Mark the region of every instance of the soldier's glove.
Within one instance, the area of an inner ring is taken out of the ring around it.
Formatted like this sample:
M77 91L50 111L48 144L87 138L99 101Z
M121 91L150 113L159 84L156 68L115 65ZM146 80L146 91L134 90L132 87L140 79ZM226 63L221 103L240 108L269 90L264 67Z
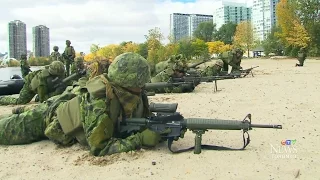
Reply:
M176 141L180 138L184 138L184 136L187 131L187 129L183 129L179 132L181 133L180 136L181 137L175 137L174 140Z
M144 130L141 134L141 141L142 145L150 147L153 147L158 144L161 138L160 134L149 129Z
M12 110L12 114L20 114L24 112L24 106L20 106L20 107L13 108Z

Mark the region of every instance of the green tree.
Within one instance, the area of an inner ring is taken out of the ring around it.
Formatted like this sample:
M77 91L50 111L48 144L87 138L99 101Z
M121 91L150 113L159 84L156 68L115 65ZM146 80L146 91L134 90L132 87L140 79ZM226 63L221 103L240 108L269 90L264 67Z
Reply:
M207 21L209 22L203 22L199 24L197 28L194 32L193 34L194 38L200 39L206 42L210 42L213 38L213 35L216 31L215 25L216 26L212 21Z
M94 54L95 53L100 49L101 49L99 46L99 44L92 44L90 47L90 52Z
M283 46L280 39L275 35L280 29L278 27L274 26L271 30L271 31L268 35L265 41L262 42L262 45L264 49L264 53L267 55L269 55L271 53L275 53L277 55L282 55Z
M138 48L137 53L141 55L142 56L147 59L148 55L148 46L146 42L144 43L140 43L138 46Z
M303 0L305 1L297 0L291 0L292 3L295 3L296 7L296 11L295 12L299 18L301 22L307 31L311 39L310 46L310 54L315 55L315 56L320 55L320 36L318 35L320 27L320 1L318 0Z
M187 59L191 59L191 58L194 54L194 50L192 45L191 40L190 40L187 38L183 39L178 42L178 52L179 54L183 54Z
M193 55L196 56L200 57L203 56L201 57L205 56L207 57L207 54L209 54L208 47L208 46L205 41L204 41L200 39L196 39L192 41L191 44L193 51Z
M237 24L236 24L232 22L228 22L220 27L218 31L214 34L214 40L217 41L221 41L225 43L223 44L232 44L234 35L235 35Z
M159 60L160 58L158 53L157 52L159 49L163 47L162 43L161 42L164 38L162 33L161 32L160 28L156 27L154 29L150 29L148 32L148 35L145 35L147 45L148 49L148 58L147 58L149 62L151 62L155 64L160 61Z

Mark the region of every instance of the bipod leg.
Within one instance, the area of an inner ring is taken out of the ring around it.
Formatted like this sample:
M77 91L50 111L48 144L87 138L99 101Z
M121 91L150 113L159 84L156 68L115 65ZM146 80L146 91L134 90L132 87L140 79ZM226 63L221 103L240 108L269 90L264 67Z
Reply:
M214 92L217 92L218 88L217 90L217 80L215 80L215 83Z

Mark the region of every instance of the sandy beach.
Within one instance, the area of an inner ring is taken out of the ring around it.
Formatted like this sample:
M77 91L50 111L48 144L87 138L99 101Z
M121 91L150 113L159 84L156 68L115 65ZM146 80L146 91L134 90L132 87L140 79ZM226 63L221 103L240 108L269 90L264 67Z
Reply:
M62 148L49 141L42 141L26 145L12 146L0 146L0 179L57 179L61 180L80 179L136 180L140 179L167 180L189 179L208 180L257 180L288 180L292 179L315 180L320 180L320 147L317 143L320 139L320 80L320 61L307 59L304 67L295 67L296 59L251 59L242 61L242 68L249 68L256 65L261 66L253 70L254 76L238 79L218 81L218 92L214 92L214 83L204 83L197 86L194 92L186 94L167 94L150 97L150 102L179 103L178 110L184 117L196 117L231 120L242 120L248 113L252 113L252 124L281 124L284 129L254 129L249 132L251 142L244 151L226 151L202 150L202 154L195 154L191 151L173 155L168 149L166 143L160 144L155 148L103 157L92 157L85 148L77 145L67 148ZM202 143L237 148L242 148L242 131L227 131L209 130L203 136ZM183 139L174 142L174 149L187 148L194 145L194 134L188 130ZM11 113L12 106L0 106L0 115ZM281 141L295 140L295 144L282 146Z

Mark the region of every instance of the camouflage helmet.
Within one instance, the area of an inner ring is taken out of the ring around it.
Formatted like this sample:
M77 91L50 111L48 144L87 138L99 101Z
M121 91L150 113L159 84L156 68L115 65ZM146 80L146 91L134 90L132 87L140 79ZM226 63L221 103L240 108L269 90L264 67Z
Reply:
M79 69L83 69L84 65L84 61L83 57L76 57L75 60L74 64L75 62L75 67Z
M58 46L54 46L53 49L54 51L58 51L59 49L59 47Z
M65 68L63 63L59 61L53 61L49 66L48 70L51 75L60 76L64 76L65 72Z
M27 59L27 55L25 54L21 54L20 58L23 59Z
M71 41L70 40L66 40L66 44L71 44Z
M175 56L175 60L179 60L183 58L183 55L181 54L179 54Z
M113 82L117 84L122 87L129 88L135 88L137 87L142 88L145 84L146 83L150 82L150 71L149 66L147 60L140 55L135 53L127 52L129 53L124 53L116 57L110 65L108 71L108 78Z
M102 74L104 73L108 73L108 68L110 63L109 62L107 59L103 59L101 60L97 60L91 63L90 64L87 68L87 74L89 78L90 79L97 76Z
M239 48L235 48L234 51L234 53L238 53L242 54L243 52L243 50Z
M220 59L216 61L216 65L220 67L223 67L223 63L224 64L222 60L220 60Z
M305 52L306 51L306 47L301 47L299 50L299 52Z
M180 61L177 61L172 67L173 70L184 71L186 71L186 67L184 63Z

